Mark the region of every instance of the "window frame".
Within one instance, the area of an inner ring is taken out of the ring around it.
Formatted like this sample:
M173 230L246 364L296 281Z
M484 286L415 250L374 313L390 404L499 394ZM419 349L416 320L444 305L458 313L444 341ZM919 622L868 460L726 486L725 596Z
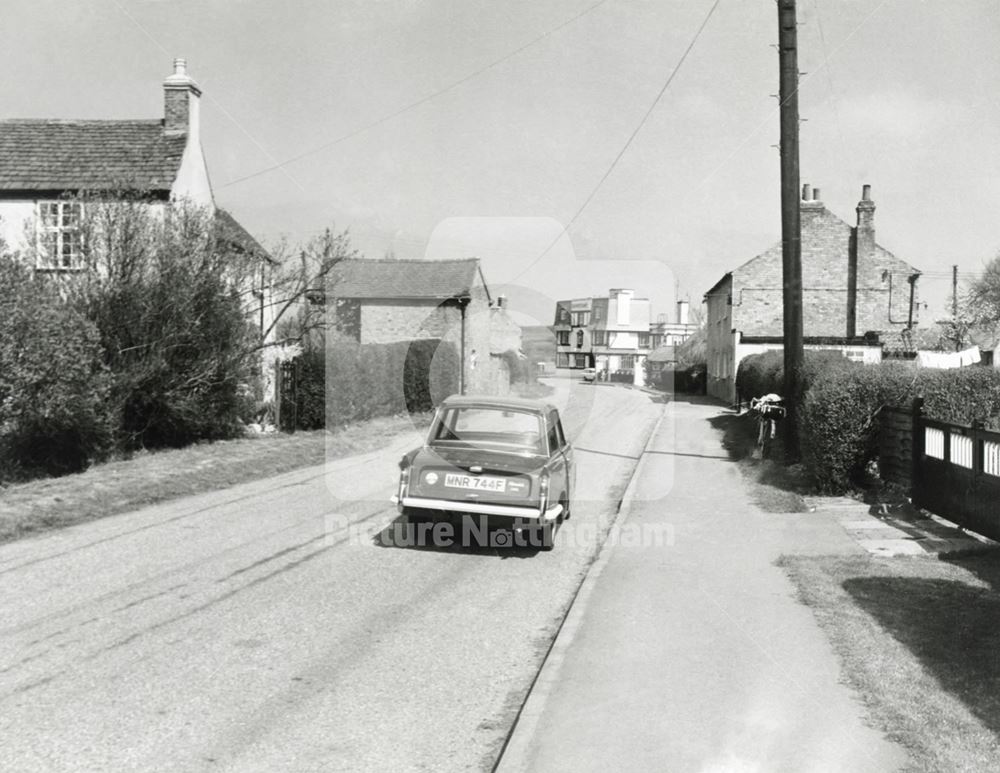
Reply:
M81 225L84 214L83 202L61 199L51 200L37 200L35 210L36 252L35 269L43 271L72 271L84 269L81 237ZM50 214L54 209L55 215L54 220ZM68 238L70 249L66 250Z

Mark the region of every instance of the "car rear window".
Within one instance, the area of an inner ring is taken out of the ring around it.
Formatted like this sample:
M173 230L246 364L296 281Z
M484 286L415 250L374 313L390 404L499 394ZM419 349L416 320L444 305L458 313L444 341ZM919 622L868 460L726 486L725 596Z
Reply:
M544 453L544 447L541 416L523 411L476 407L462 407L443 410L439 421L432 430L431 442L435 444L458 443L503 450L529 451L533 453Z

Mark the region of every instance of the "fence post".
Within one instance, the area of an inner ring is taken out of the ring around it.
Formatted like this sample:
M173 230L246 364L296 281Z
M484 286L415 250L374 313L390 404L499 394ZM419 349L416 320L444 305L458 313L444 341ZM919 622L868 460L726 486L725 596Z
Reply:
M918 396L913 400L911 408L911 430L912 434L911 457L911 497L915 506L920 506L919 501L921 496L920 485L920 471L925 449L925 434L922 419L924 399Z
M983 436L984 424L982 420L976 419L971 423L972 447L972 466L974 486L984 471L984 438Z
M276 430L280 432L282 427L281 421L282 405L282 394L283 390L281 362L279 358L274 361L274 368L275 372L274 377L274 393L275 397L274 402L274 425Z

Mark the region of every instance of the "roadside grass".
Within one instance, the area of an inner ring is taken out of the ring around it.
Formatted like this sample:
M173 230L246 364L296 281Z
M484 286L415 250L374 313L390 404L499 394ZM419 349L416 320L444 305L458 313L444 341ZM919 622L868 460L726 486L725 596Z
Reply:
M33 534L132 510L169 499L212 491L321 463L328 459L368 452L384 446L400 433L429 423L429 414L371 419L332 432L318 431L263 435L233 440L199 444L180 449L140 453L128 458L95 465L83 473L61 477L43 479L0 487L0 544Z
M784 455L780 438L775 439L770 458L764 459L754 458L758 425L749 414L721 414L710 420L711 426L723 431L723 446L730 458L737 462L744 479L750 484L750 493L753 503L766 512L779 513L807 512L808 508L803 498L810 490L804 469L801 465L786 465L781 460Z
M880 558L871 556L782 558L780 563L797 587L802 601L810 607L842 661L846 681L861 695L873 724L910 751L909 771L994 770L1000 757L1000 549L989 549L980 553L942 560L923 558Z

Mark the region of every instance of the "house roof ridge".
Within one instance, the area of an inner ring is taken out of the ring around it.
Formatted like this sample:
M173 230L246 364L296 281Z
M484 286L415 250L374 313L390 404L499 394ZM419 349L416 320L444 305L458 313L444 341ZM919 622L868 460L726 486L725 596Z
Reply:
M435 258L388 258L384 257L378 258L370 258L361 257L357 258L349 258L344 260L361 262L398 263L410 263L414 264L435 263L460 263L477 262L481 259L475 257L463 258L443 258L439 259Z
M128 124L163 125L163 118L132 118L110 119L86 119L64 118L0 118L0 124L37 125L94 125L105 126L111 124Z

